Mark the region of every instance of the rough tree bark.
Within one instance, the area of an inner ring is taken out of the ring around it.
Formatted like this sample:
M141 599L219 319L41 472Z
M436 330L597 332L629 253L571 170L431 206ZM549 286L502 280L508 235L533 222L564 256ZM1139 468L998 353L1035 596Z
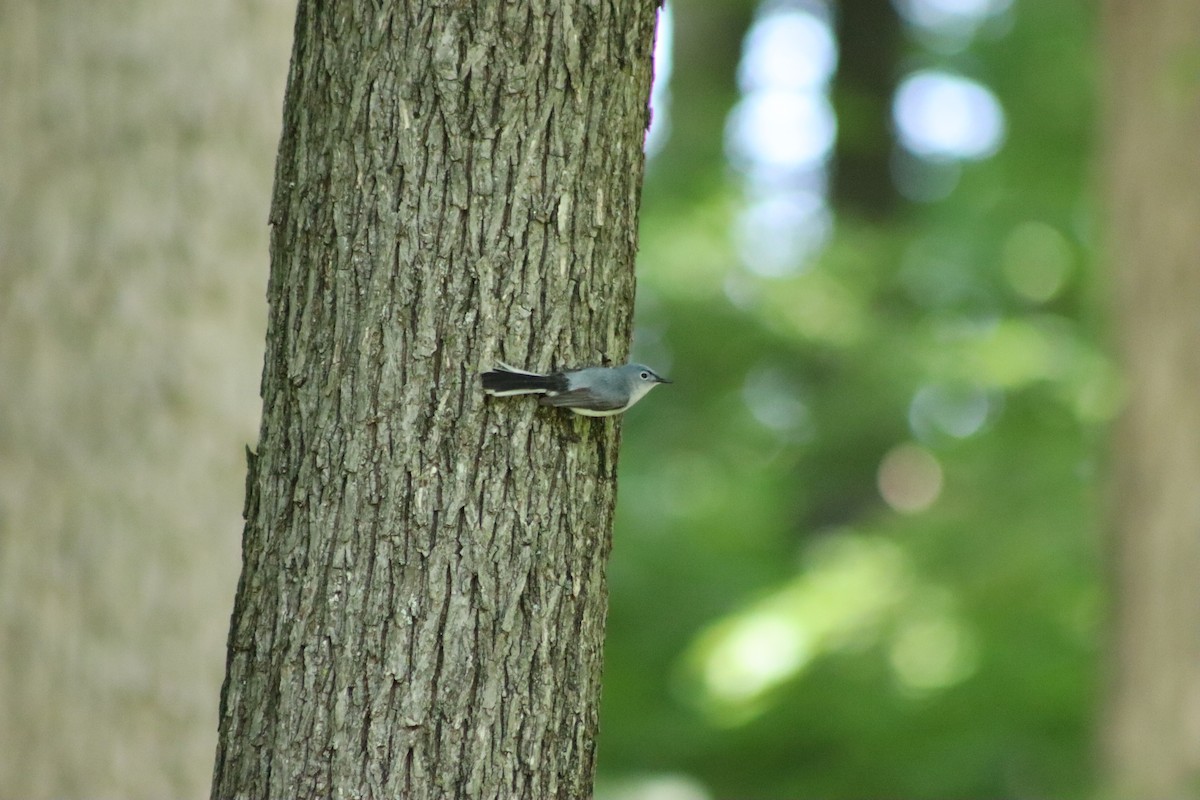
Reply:
M1109 234L1117 280L1117 318L1129 398L1117 431L1114 456L1116 505L1114 674L1109 700L1106 736L1107 774L1114 797L1154 800L1197 796L1200 786L1200 359L1200 148L1200 5L1192 0L1107 0L1105 11L1106 158L1109 196Z
M268 191L287 61L287 0L202 4L181 0L112 0L96 3L13 0L0 6L0 795L9 798L181 798L202 796L209 786L231 592L237 580L238 502L243 490L239 449L254 436L259 410L253 392L260 373Z
M583 797L590 796L605 604L604 563L609 549L619 428L615 421L582 420L523 401L484 401L477 373L498 358L535 368L622 359L627 351L655 7L645 1L329 3L300 0L275 185L263 419L257 456L250 457L242 572L230 633L212 797Z

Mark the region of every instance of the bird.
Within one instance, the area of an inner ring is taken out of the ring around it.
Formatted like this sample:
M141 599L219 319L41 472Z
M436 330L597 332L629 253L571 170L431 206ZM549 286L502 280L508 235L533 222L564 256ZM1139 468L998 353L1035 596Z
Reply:
M546 406L562 407L580 415L594 417L612 416L626 411L657 385L673 383L643 364L632 363L617 367L591 367L547 373L530 372L500 362L496 369L481 374L485 394L499 397L540 393L539 404Z

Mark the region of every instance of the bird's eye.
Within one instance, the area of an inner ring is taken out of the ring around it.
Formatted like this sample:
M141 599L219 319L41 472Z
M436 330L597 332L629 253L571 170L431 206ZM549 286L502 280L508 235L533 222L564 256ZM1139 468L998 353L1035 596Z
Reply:
M640 378L644 380L648 380L650 377L650 373L647 371L642 371L640 374Z

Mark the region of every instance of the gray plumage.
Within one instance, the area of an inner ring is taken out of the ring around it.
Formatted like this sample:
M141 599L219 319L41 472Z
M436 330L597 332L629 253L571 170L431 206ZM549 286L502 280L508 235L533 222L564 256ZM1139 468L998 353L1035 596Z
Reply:
M636 403L657 385L671 382L644 365L633 363L618 367L594 367L544 374L521 370L501 362L496 369L482 374L484 392L493 396L510 396L526 394L541 394L540 405L562 407L584 416L609 416L621 413Z

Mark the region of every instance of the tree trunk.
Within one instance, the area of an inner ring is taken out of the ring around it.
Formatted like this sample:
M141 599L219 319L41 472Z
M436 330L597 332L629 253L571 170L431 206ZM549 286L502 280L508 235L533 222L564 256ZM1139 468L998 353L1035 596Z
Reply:
M1200 784L1200 328L1200 148L1200 5L1193 0L1108 0L1106 10L1107 163L1110 199L1109 232L1117 279L1117 314L1129 399L1116 433L1115 462L1116 499L1114 671L1106 732L1107 770L1114 796L1149 800L1195 796Z
M477 372L500 359L535 368L624 359L629 336L642 144L651 71L654 6L643 2L333 4L300 0L275 186L263 420L257 456L250 459L242 572L230 634L212 797L496 797L590 797L605 604L604 565L610 542L619 426L613 420L582 420L521 398L484 399Z
M740 98L736 78L745 34L752 21L757 0L674 0L673 68L669 84L670 101L668 115L669 144L660 151L651 166L659 199L688 209L697 198L724 192L728 178L728 162L725 151L725 132L728 114Z
M210 783L229 596L236 582L241 449L254 435L258 409L254 396L265 320L260 298L266 278L268 191L287 59L286 11L279 2L208 5L179 0L109 0L101 4L16 0L0 4L0 427L0 796L15 798L180 798L201 796Z
M885 220L895 213L899 198L892 174L891 163L896 146L892 132L892 100L901 68L904 44L904 31L893 0L845 0L836 5L837 32L839 55L833 93L839 121L831 191L833 203L840 212L871 220Z

